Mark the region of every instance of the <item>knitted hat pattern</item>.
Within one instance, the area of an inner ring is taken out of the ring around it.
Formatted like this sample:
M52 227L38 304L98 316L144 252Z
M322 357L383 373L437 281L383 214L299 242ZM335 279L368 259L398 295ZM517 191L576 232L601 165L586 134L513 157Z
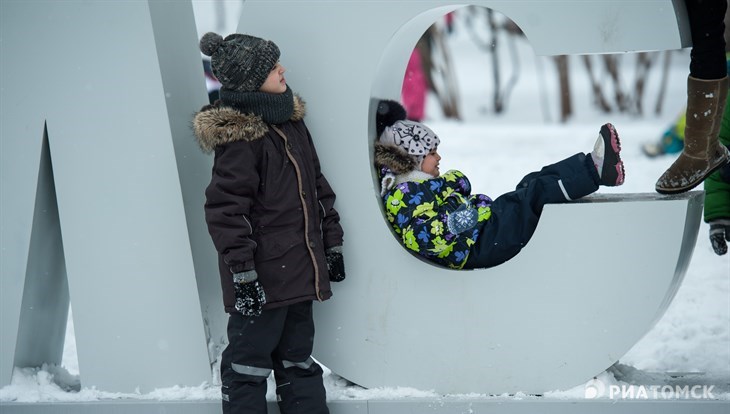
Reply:
M201 38L199 46L204 55L211 57L211 70L221 84L223 88L239 92L245 92L258 91L280 58L280 50L274 42L244 34L231 34L224 38L214 32L208 32Z
M383 144L390 144L402 148L408 154L416 158L419 164L421 163L427 154L436 149L440 143L438 136L428 127L420 123L408 120L398 120L390 126L385 127L380 137L379 142Z

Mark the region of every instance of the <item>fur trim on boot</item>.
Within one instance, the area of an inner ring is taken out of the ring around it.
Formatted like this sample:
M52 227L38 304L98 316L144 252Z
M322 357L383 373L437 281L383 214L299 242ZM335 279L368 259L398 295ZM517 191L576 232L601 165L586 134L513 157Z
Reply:
M730 154L725 146L721 145L718 138L728 91L728 77L716 80L701 80L688 76L688 95L686 115L685 140L685 146L679 157L659 179L656 184L656 191L663 194L675 194L688 191L695 187L730 160Z

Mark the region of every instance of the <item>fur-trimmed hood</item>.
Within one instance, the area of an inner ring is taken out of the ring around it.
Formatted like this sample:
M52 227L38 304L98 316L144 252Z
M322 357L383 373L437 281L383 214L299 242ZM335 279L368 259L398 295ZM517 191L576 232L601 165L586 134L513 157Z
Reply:
M260 116L252 114L245 114L231 107L222 106L219 101L214 104L205 106L193 117L192 125L194 133L202 150L207 153L212 152L216 146L242 140L251 141L262 138L270 129ZM299 121L303 119L306 113L306 103L295 93L294 98L294 109L290 121Z
M381 196L385 196L395 185L409 181L421 181L436 178L420 170L420 166L416 158L406 153L403 149L392 144L385 144L376 142L374 148L376 169L380 170L381 176Z
M393 174L398 175L409 173L420 169L417 160L412 156L406 153L403 149L391 144L384 144L377 142L374 145L375 162L376 168L384 167L391 171Z

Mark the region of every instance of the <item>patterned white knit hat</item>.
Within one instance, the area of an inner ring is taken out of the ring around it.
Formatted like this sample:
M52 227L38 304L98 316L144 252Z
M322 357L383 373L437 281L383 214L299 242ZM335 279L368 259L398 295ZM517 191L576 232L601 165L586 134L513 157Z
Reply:
M398 146L417 159L419 166L427 154L436 149L440 143L438 136L428 127L420 123L408 120L400 120L395 122L392 126L386 126L379 139L380 143Z

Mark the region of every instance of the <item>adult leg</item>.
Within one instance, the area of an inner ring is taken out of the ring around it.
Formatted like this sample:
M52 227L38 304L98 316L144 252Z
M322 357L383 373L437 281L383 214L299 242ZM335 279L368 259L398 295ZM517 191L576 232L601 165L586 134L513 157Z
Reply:
M666 194L680 193L692 189L712 173L730 160L730 152L718 142L718 135L729 85L726 70L724 30L724 17L727 6L726 0L685 0L689 19L693 45L691 52L690 75L688 76L685 139L685 146L679 157L659 179L656 184L656 191Z
M725 54L724 21L727 5L727 0L685 0L688 16L693 45L690 54L690 76L699 79L707 80L722 79L727 75Z
M263 311L260 316L246 316L236 313L229 316L227 331L229 343L223 353L221 365L222 393L222 406L224 414L252 413L261 414L267 414L266 391L268 377L273 368L271 355L279 342L284 327L286 316L286 308L277 308Z
M322 374L322 368L311 358L314 336L314 325L312 315L312 301L306 301L289 306L284 329L281 340L273 355L274 371L277 387L277 400L282 414L306 413L311 414L329 414L326 402L326 394L323 383Z

